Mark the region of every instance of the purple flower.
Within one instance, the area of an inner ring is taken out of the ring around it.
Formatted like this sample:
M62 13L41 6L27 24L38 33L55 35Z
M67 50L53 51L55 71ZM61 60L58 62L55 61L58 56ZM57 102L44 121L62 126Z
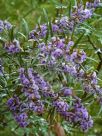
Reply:
M5 43L5 47L4 47L8 53L13 54L15 53L19 53L21 51L20 46L20 45L19 41L15 39L13 42L9 43Z
M74 111L75 115L74 116L74 121L77 123L79 123L81 130L86 132L87 130L93 126L93 120L91 119L91 115L90 117L86 109L81 103L80 99L79 101L74 104Z
M91 9L84 9L82 5L81 5L77 7L76 8L75 12L72 13L72 19L74 19L76 25L77 24L81 23L88 19L92 17L93 13L93 10ZM77 18L79 19L76 19Z
M73 106L71 107L65 102L59 99L53 102L53 105L58 113L63 117L65 118L65 120L71 123L76 125L77 124L80 128L81 130L85 132L89 130L88 129L92 127L93 125L93 119L92 121L90 114L89 116L88 112L85 107L81 104L81 100L78 98L77 97L76 101L73 101Z
M23 85L28 86L30 82L29 81L24 74L20 74L20 80Z
M94 4L93 2L94 8L100 7L99 6L100 0L94 0Z
M97 87L96 85L95 92L99 97L102 96L102 87L101 89L98 85Z
M18 97L16 96L14 96L8 100L7 103L8 106L11 111L17 111L19 107L20 103L20 101Z
M45 24L38 26L33 30L29 33L29 39L34 39L35 41L39 41L39 39L45 38L48 31L47 29L48 29L46 24Z
M3 32L4 29L8 30L12 29L12 25L7 21L6 20L4 21L0 20L0 32Z
M72 65L73 66L67 66L69 65L62 64L62 69L65 73L69 73L71 75L75 77L77 76L77 71L76 67Z
M46 55L46 51L47 49L45 43L40 43L38 47L40 49L41 53L45 53Z
M90 116L89 119L86 123L86 120L84 120L82 121L80 126L82 131L87 132L89 128L93 127L93 121Z
M21 127L25 127L29 124L28 123L27 121L28 117L26 113L23 113L19 114L14 114L14 117L17 122L20 126Z
M60 49L56 49L56 50L52 52L52 55L56 58L62 57L63 53L64 52Z
M72 94L72 89L65 87L64 86L61 90L61 93L65 96L71 96Z
M90 2L86 2L86 8L90 8L88 9L92 8L92 3Z
M71 55L71 61L75 63L75 64L79 64L78 63L80 64L83 63L86 59L86 53L84 51L78 52L79 51L74 51Z
M94 0L94 2L88 2L86 3L86 7L90 9L93 8L95 8L99 7L100 0Z
M86 9L83 11L84 16L83 14L83 18L86 19L91 18L93 14L92 10Z
M12 29L12 25L7 21L5 19L4 24L4 28L8 30Z
M29 103L29 106L30 110L31 110L37 113L41 113L39 114L43 113L44 109L44 107L43 103L39 100L40 101L33 102L33 101Z
M61 27L65 27L65 29L68 25L68 17L66 16L64 17L62 17L59 22L59 26Z
M55 107L57 112L58 112L62 115L66 113L68 111L69 107L69 105L65 102L62 100L57 100L53 102L53 106Z
M95 84L94 85L98 83L97 78L96 72L93 72L91 76L91 84Z
M52 37L51 40L52 44L51 42L52 46L50 47L54 47L63 49L65 46L64 41L65 43L64 39L61 39L57 37Z
M54 32L58 32L59 30L59 26L55 24L52 24L52 31Z
M69 50L71 46L75 45L74 44L74 42L73 41L69 41L69 42L66 49Z

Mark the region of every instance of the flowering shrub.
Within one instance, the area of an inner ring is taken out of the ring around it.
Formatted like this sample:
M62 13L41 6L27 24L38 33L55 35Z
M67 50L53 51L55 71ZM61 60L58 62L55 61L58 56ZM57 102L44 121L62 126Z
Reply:
M1 113L7 114L14 122L17 126L17 128L23 129L32 128L35 124L37 128L37 124L33 121L33 117L42 119L48 128L49 132L56 133L53 129L54 124L61 123L65 121L70 124L72 128L78 128L84 133L89 131L93 127L94 121L93 117L90 114L87 104L88 103L96 101L101 105L102 101L102 88L98 82L99 78L98 79L97 74L100 68L90 70L87 62L89 57L83 47L77 47L83 37L87 36L90 43L93 45L91 41L89 36L85 30L83 26L86 21L91 19L94 15L96 8L100 7L100 0L94 0L94 2L87 2L86 5L78 4L72 7L70 11L70 16L65 16L61 15L57 17L54 21L50 21L47 17L47 22L41 25L39 24L27 35L17 31L16 27L12 25L7 21L0 21L0 31L1 39L0 37L2 55L0 61L0 86L1 92L0 100L3 107L3 111ZM99 51L98 54L99 58L101 58ZM5 116L6 122L8 120ZM41 129L40 123L39 128ZM67 133L67 131L63 133ZM45 14L46 17L46 11Z

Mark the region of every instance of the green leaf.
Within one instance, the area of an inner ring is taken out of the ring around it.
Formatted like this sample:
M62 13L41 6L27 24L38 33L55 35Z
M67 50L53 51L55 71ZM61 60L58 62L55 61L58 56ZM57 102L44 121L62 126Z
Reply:
M48 25L49 22L48 15L46 10L43 8L43 9L44 16Z
M69 2L69 13L68 11L69 15L69 19L70 18L72 10L72 4L71 0Z
M23 18L22 20L22 24L24 35L28 36L29 32L29 29L27 21Z
M7 40L2 37L0 37L0 43L2 43L2 44L6 42L6 41Z
M9 31L9 35L10 41L13 41L14 39L14 27L11 27L13 28Z
M0 76L0 84L3 88L4 87L7 85L7 82L6 82L4 77L2 76Z

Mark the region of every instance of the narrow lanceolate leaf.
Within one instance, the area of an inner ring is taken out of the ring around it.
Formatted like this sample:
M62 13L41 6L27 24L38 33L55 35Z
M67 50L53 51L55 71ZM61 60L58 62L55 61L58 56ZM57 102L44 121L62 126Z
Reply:
M50 20L49 24L50 32L51 36L53 36L52 28L52 24Z
M49 21L47 11L43 8L44 17L45 17L47 23L47 25Z
M0 37L0 43L4 44L6 41L7 40L2 37Z
M74 0L75 6L77 6L77 0Z
M14 27L11 27L13 28L9 31L9 35L10 41L13 41L14 39Z
M25 39L26 39L26 37L23 33L19 32L18 31L18 35L19 35Z
M97 115L99 117L102 112L102 105Z
M5 87L7 83L6 82L3 76L0 76L0 85L3 87Z
M71 9L72 5L72 4L71 0L69 2L69 18L71 17L72 7Z
M43 7L43 11L46 21L48 30L47 31L45 42L47 42L49 35L49 21L47 13L47 12Z
M24 35L28 36L29 32L29 29L28 24L24 18L22 20L22 26Z

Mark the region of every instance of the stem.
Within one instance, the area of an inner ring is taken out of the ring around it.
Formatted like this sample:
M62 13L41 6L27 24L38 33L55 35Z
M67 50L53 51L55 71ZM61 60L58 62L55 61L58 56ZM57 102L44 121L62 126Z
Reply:
M102 65L102 58L100 53L98 51L97 54L97 55L100 61L97 67L97 74L100 70ZM88 37L88 41L92 46L95 51L97 51L97 49L97 48L91 40L89 36Z

